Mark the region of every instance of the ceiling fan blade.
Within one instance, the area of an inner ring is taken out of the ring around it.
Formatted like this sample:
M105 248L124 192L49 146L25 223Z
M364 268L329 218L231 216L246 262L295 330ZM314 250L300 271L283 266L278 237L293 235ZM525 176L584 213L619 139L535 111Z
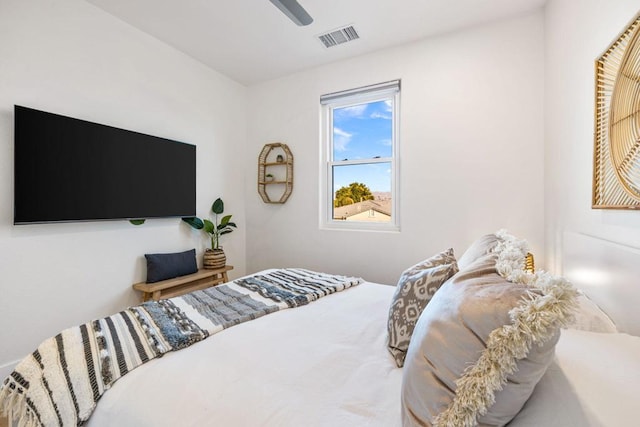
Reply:
M305 26L311 24L314 20L299 3L295 0L270 0L272 4L273 4L295 23L299 26Z

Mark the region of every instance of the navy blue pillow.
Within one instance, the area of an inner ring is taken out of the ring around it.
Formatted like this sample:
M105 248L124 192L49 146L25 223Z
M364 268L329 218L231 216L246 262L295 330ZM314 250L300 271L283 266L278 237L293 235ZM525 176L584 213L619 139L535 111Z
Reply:
M147 278L146 283L152 283L185 275L197 272L197 265L195 255L195 248L181 253L153 254L144 254L147 261Z

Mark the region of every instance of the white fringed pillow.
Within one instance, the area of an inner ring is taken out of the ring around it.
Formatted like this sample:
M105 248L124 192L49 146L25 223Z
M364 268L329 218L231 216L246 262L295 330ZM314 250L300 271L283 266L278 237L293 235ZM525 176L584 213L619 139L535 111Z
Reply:
M618 330L615 324L607 314L594 302L585 294L581 292L578 301L579 308L576 313L574 321L567 326L568 329L573 329L593 332L606 333L617 333Z
M576 304L577 290L565 280L542 272L534 275L523 271L524 261L528 248L526 242L516 239L504 232L494 235L498 240L492 252L478 257L441 287L432 299L417 322L405 360L402 389L402 413L404 426L445 426L460 427L480 424L488 426L502 426L508 423L520 410L553 359L555 345L559 337L561 327L569 321Z

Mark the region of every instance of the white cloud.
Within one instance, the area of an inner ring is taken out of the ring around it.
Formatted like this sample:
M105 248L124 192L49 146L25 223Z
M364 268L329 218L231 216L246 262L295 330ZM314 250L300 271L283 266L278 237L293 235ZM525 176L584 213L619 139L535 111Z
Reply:
M334 110L334 114L341 118L345 117L354 118L362 118L367 108L368 104L361 104L358 105L347 107L336 109Z
M391 112L392 110L392 101L390 100L385 100L384 102L385 106L385 110L388 112Z
M391 139L384 139L379 141L380 144L386 146L391 146L392 144L392 143Z
M333 144L335 151L343 152L347 150L347 146L351 140L353 135L337 127L334 127L333 132Z
M391 120L392 118L393 117L389 114L385 114L378 112L373 112L370 116L370 118L374 119L378 118L382 119Z

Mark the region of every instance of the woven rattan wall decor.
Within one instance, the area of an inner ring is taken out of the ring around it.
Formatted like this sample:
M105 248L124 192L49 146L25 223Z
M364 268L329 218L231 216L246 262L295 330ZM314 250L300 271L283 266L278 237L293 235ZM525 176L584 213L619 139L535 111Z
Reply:
M265 144L259 155L258 162L258 192L264 203L282 204L286 202L291 194L293 189L293 154L285 143L273 143Z
M640 209L640 15L638 15L596 62L596 83L593 193L592 207L604 209Z

